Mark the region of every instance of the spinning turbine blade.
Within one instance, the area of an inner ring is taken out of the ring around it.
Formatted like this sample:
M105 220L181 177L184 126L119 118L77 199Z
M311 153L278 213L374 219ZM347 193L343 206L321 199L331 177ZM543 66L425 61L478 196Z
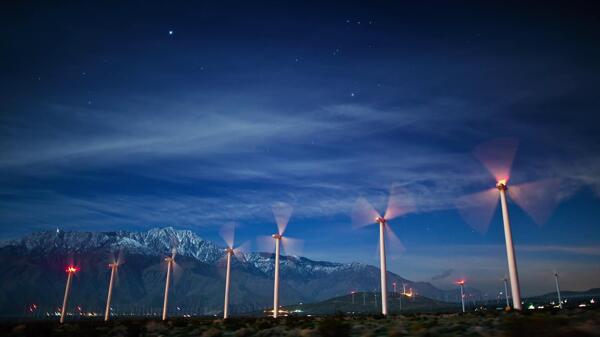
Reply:
M291 205L281 202L273 204L272 209L278 228L278 232L281 236L284 233L292 213L293 209Z
M119 266L125 263L125 253L123 248L120 248L117 257L116 262Z
M261 236L263 235L256 237L257 248L258 248L260 252L273 253L275 250L275 245L273 241L273 237L269 236Z
M527 214L529 214L536 224L541 225L545 223L551 216L559 201L556 191L559 191L560 180L556 179L547 179L518 185L514 185L508 188L508 192L513 201L519 205Z
M482 163L495 178L498 181L504 180L508 182L512 165L518 145L518 141L516 139L508 138L503 138L499 139L496 139L478 146L474 151L474 156L482 162Z
M399 253L402 253L406 251L406 248L400 239L388 224L386 227L385 225L386 233L386 241L387 241L386 245L391 248L392 251L395 251Z
M487 231L498 205L498 192L496 188L492 188L487 190L462 197L458 199L456 205L463 219L474 229L484 235Z
M372 224L376 223L376 218L380 217L379 213L375 209L365 198L362 197L357 199L352 211L352 224L354 228L363 227Z
M385 212L384 219L389 220L397 217L415 211L415 206L413 200L409 197L407 192L398 185L394 184L391 188L386 211Z
M233 249L234 256L239 259L244 259L246 254L250 252L251 246L251 244L248 240L241 245Z
M395 259L399 255L405 252L406 248L402 242L392 229L388 225L385 227L386 255L388 258ZM380 243L378 242L376 246L376 250L373 256L379 259L380 249Z
M223 240L224 240L227 245L227 247L233 249L234 244L235 232L235 223L231 222L229 222L224 224L221 228L219 232L219 234Z
M182 266L174 260L173 259L172 266L172 270L173 276L172 274L174 284L178 282L181 278L183 275L184 270Z
M281 241L283 250L286 254L287 255L300 256L302 253L304 241L303 240L295 239L287 237L282 237Z

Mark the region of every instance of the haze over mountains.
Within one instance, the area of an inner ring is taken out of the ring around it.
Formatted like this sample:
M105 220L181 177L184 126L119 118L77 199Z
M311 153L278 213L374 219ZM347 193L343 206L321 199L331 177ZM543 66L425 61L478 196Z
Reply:
M152 229L145 232L77 232L49 231L33 233L19 240L4 242L0 247L0 313L4 315L24 314L26 307L35 303L42 311L54 310L60 305L64 291L65 265L73 263L82 269L75 278L70 299L71 309L79 306L85 311L101 311L105 301L109 272L107 265L120 249L124 252L125 263L120 267L113 299L113 310L137 312L149 312L161 306L164 292L165 268L162 258L169 254L174 242L178 242L175 273L168 310L198 314L216 314L222 311L224 284L224 248L202 238L188 230L178 230L169 227ZM379 268L361 263L341 263L313 260L296 256L284 256L281 260L281 278L280 293L282 305L320 301L355 291L374 291L379 285ZM246 253L233 261L230 305L233 313L251 312L272 305L273 253ZM459 301L458 292L441 290L426 282L414 282L389 272L388 282L405 283L417 293L432 299L447 301ZM480 291L469 289L474 299L480 299Z

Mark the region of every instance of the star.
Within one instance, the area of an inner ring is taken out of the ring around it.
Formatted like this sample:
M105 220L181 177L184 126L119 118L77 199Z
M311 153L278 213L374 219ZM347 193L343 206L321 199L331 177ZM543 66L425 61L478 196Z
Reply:
M355 95L355 93L351 93L351 97L354 97Z
M173 35L174 33L174 31L173 30L169 30L168 33L169 35Z

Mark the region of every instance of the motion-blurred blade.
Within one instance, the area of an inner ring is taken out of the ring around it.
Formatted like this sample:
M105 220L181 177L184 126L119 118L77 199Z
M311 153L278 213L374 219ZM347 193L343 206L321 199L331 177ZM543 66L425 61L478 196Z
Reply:
M385 212L384 219L389 220L397 217L415 211L415 206L414 202L407 192L397 184L393 184L391 188L386 211Z
M556 179L546 179L540 181L532 182L513 186L509 186L508 191L513 201L519 205L534 221L538 225L542 225L549 219L559 202L559 194L560 180Z
M258 236L256 239L257 247L259 251L260 252L273 253L275 250L275 243L273 237L269 236Z
M360 196L357 200L353 208L352 213L352 227L357 228L369 225L375 223L377 218L380 216L373 206L364 198Z
M286 237L282 237L281 242L283 250L285 254L286 255L301 256L303 249L304 242L303 240Z
M487 232L489 226L498 204L499 193L496 188L490 188L490 189L480 192L472 194L459 198L456 204L459 212L465 221L474 229L483 234Z
M386 245L386 251L388 250L388 246L392 255L400 253L404 253L406 250L406 248L402 242L389 225L385 225Z
M228 248L233 248L234 244L235 232L235 223L231 222L229 222L224 224L221 228L219 232L219 234L223 240L224 240Z
M251 249L251 243L248 241L245 242L239 246L233 249L234 256L239 259L242 260L244 260L245 259L245 255L249 253Z
M177 262L173 261L172 271L173 283L178 283L178 282L182 277L184 273L183 267L179 264Z
M503 138L499 139L496 139L478 146L474 151L474 156L482 162L482 163L495 178L497 182L503 180L508 181L510 176L511 167L518 147L518 140L511 138Z
M278 228L278 232L281 236L284 233L290 218L293 210L292 206L283 202L279 202L272 205L272 210L277 223Z
M124 249L122 248L120 248L117 255L116 259L115 263L116 262L119 266L125 263L125 256Z
M175 257L177 254L177 248L172 248L171 252L171 256L174 260L175 258Z

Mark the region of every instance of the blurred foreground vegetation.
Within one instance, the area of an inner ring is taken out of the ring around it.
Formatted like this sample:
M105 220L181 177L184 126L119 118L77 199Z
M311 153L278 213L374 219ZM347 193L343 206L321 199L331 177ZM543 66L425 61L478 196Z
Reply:
M0 322L0 336L194 336L207 337L230 336L312 336L316 337L345 336L584 336L600 336L600 310L584 310L570 309L527 312L490 312L459 314L418 314L396 315L386 318L379 316L346 316L342 315L321 317L284 317L276 320L267 317L257 318L233 318L226 321L212 318L176 318L163 322L158 320L142 319L115 320L107 323L95 320L85 320L69 322L62 325L49 321L21 322Z

